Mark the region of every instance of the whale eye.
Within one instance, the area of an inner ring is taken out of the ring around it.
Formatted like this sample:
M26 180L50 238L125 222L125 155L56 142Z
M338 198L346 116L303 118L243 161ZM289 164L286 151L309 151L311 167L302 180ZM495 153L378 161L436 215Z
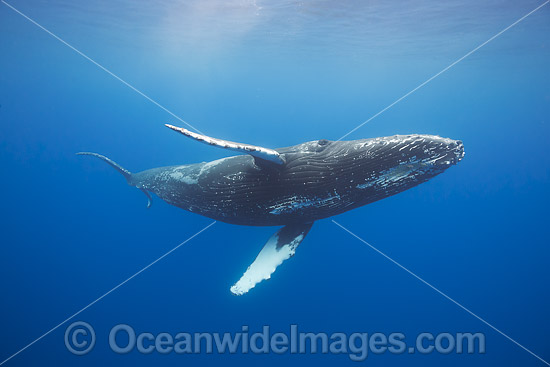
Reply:
M328 143L329 145L329 141L325 139L321 139L318 141L318 145L323 146L327 145Z

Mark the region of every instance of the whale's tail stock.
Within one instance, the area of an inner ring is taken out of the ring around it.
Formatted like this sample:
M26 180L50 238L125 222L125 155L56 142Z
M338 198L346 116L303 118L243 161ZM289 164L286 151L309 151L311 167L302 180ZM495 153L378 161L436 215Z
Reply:
M134 186L132 182L132 173L121 166L117 163L110 159L102 155L96 153L88 152L78 152L77 155L88 155L93 156L100 159L108 164L114 168L125 177L129 185ZM148 191L143 189L139 189L147 196L148 200L147 208L150 208L152 204L152 198Z

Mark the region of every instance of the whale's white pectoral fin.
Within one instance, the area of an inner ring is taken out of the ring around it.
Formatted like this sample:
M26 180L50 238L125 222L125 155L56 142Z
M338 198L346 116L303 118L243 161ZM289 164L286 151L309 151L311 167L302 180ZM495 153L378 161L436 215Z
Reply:
M307 223L305 224L296 224L288 225L282 228L271 237L267 242L252 264L248 268L242 277L230 289L233 294L238 295L243 295L253 288L262 280L269 279L278 266L282 264L283 261L288 259L294 255L297 247L303 240L309 231L313 223Z
M281 165L285 163L283 159L277 151L262 147L247 144L239 143L218 139L195 133L183 128L167 124L164 125L169 128L195 140L207 144L242 153L251 155L258 159Z

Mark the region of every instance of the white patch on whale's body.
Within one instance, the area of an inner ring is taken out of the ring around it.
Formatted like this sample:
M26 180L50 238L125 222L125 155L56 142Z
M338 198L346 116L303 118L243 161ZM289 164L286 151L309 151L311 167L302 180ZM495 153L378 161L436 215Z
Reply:
M193 176L183 176L180 181L185 183L189 185L193 185L198 183L198 178L197 178Z
M164 172L162 175L164 180L169 181L173 180L184 183L189 185L198 184L198 175L193 172L193 168L189 166L181 166L174 168L170 171Z
M173 179L184 183L185 183L189 185L196 184L198 183L198 176L194 175L190 175L182 173L181 170L176 169L168 175Z
M284 214L289 214L302 209L310 207L315 207L330 206L335 204L342 199L339 194L335 190L334 195L330 195L325 198L315 197L293 196L283 201L267 208L272 209L268 212L275 215Z
M190 185L198 184L200 178L203 174L208 173L211 169L219 164L224 162L227 158L224 158L213 161L204 163L199 167L193 165L189 166L179 166L174 168L170 171L164 172L162 175L164 180L173 180L184 183Z
M387 187L397 183L400 183L404 180L414 180L418 177L433 169L437 161L438 161L446 157L445 156L437 157L427 160L417 160L416 155L405 161L401 162L396 166L380 172L380 174L372 179L368 179L366 182L356 185L356 189L365 189L371 187Z
M210 169L222 163L228 159L233 157L225 157L227 158L223 158L209 162L203 164L203 167L202 165L200 171L198 174L200 177L203 173L207 172L205 173L209 172Z

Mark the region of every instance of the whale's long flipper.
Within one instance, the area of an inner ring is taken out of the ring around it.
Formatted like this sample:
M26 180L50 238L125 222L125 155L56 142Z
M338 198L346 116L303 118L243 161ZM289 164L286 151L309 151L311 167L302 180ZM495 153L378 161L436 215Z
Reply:
M306 223L304 224L296 224L288 225L282 228L271 237L267 242L252 264L248 268L242 277L230 289L233 294L237 295L241 295L246 293L260 282L271 277L271 275L282 262L293 256L297 247L303 240L309 231L313 223Z
M136 186L132 182L132 173L121 166L112 160L102 155L96 153L88 152L78 152L77 155L88 155L96 157L107 163L114 168L125 177L129 185ZM139 189L147 196L148 200L147 208L150 208L152 204L152 198L150 193L143 189Z
M167 124L165 126L195 140L203 143L246 154L249 154L258 159L277 164L277 165L281 165L285 163L283 159L277 151L262 147L246 144L222 140L195 133L183 128Z

